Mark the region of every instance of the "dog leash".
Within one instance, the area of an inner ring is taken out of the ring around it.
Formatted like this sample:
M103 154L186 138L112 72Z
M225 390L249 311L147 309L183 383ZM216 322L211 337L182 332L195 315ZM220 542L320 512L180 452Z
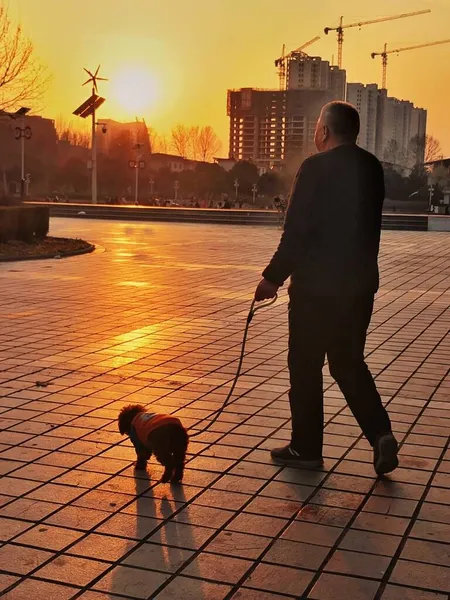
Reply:
M204 433L213 425L229 403L231 399L242 369L243 362L245 354L245 348L250 324L254 316L259 310L267 308L274 304L278 298L276 294L274 298L266 302L259 303L257 304L255 298L252 302L250 310L247 317L243 338L237 371L228 394L220 408L213 412L210 416L215 415L213 419L201 430L197 431L194 433L189 433L189 437L193 438Z

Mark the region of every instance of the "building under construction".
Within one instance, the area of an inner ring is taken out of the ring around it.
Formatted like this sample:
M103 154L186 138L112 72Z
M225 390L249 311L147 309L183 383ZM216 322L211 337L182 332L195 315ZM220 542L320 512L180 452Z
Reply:
M333 66L319 57L311 57L300 51L288 56L286 72L286 82L280 90L265 90L250 88L228 91L227 110L230 122L229 156L237 160L251 160L259 166L269 168L279 166L282 162L295 169L304 159L315 151L314 142L315 125L323 105L332 100L345 100L346 72Z

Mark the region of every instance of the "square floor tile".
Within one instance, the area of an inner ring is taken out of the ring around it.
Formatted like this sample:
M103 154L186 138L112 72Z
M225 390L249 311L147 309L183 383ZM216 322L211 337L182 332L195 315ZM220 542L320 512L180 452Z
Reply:
M6 544L0 547L0 561L1 569L10 573L23 574L29 573L38 567L44 562L51 558L55 554L42 550L8 544Z
M14 538L27 529L32 525L22 521L6 518L0 518L0 542L8 541Z
M216 530L209 528L189 525L182 523L169 522L161 527L158 531L153 534L147 541L182 548L196 550L203 546L216 532Z
M220 532L205 548L206 551L225 555L257 560L272 541L272 538L231 531L226 530Z
M408 538L400 556L402 559L415 561L450 567L450 545L436 542Z
M194 553L188 550L156 544L144 543L131 553L123 562L124 564L137 567L170 573L177 571Z
M100 533L124 537L128 539L141 540L146 537L157 527L161 524L160 520L134 515L120 513L111 516L101 525L96 529L96 533Z
M93 533L88 535L70 548L67 552L71 554L112 562L117 561L136 546L137 542L132 540L110 536L96 534Z
M62 554L36 572L36 576L43 578L80 586L85 586L95 579L110 566L106 563L100 562L85 558Z
M165 582L169 575L147 570L138 569L126 566L116 566L94 585L94 589L114 594L121 594L134 599L147 599Z
M340 550L336 550L331 557L325 567L326 571L377 579L382 579L391 561L391 557L368 554L364 554L360 552L353 552Z
M227 525L226 529L243 533L256 534L271 537L273 537L280 533L287 523L287 520L274 517L258 515L254 515L250 513L242 513L237 516Z
M11 576L13 575L1 574L0 572L0 592L4 591L7 588L18 581L19 581L19 577Z
M316 600L373 600L380 583L370 580L323 573L320 577L307 597Z
M155 598L159 600L224 600L231 588L223 584L212 583L186 577L178 576L163 589Z
M41 581L29 578L25 580L9 592L1 597L5 600L71 600L79 590L77 588L59 585L54 583Z
M109 512L72 506L66 506L46 519L46 523L54 525L87 531L91 529L110 516Z
M330 550L326 547L299 542L291 541L283 539L278 539L263 557L264 562L276 563L276 564L306 569L317 570L325 559Z
M312 579L314 574L313 572L300 569L295 569L287 567L267 564L260 564L247 579L244 583L245 586L262 590L299 597L301 597L304 591Z
M399 560L395 566L389 582L401 584L406 586L419 587L432 591L448 593L450 589L450 568L431 564L419 563L403 560Z
M44 524L40 524L30 529L16 539L16 542L24 545L37 547L42 549L58 551L62 550L82 536L81 532L59 527L54 527Z
M401 541L401 537L356 530L349 530L339 545L341 549L370 554L389 556L393 557Z
M384 600L448 600L447 595L406 587L394 585L387 585L381 597Z
M286 600L287 596L283 595L283 596L260 590L256 590L247 588L241 588L232 596L232 600Z
M183 570L182 574L188 576L209 580L222 583L234 584L238 582L253 565L252 561L212 554L206 552L202 552Z
M343 530L338 527L334 527L313 523L299 521L295 521L290 525L282 535L282 538L293 541L309 543L321 546L332 547L341 535Z

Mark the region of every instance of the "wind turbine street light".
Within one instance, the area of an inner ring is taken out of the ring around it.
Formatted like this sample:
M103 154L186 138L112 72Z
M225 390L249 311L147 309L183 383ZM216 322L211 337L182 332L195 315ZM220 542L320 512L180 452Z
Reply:
M97 124L96 119L96 111L105 101L105 99L97 95L99 81L108 81L108 78L99 77L100 64L94 73L84 67L84 71L90 76L82 85L92 84L92 90L91 97L75 110L73 114L82 118L92 117L91 136L91 185L92 203L97 204L97 151L96 128Z

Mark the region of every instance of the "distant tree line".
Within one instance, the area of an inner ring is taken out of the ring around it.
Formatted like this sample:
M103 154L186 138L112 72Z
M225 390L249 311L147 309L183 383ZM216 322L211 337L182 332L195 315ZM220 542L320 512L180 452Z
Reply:
M400 202L410 200L424 205L428 204L430 174L431 170L428 164L443 159L443 153L440 141L431 135L415 136L409 143L409 157L400 156L398 144L395 140L391 140L386 149L384 157L386 162L384 166L385 173L386 195L388 199ZM433 200L438 202L443 196L442 190L446 185L445 179L440 179L436 183ZM406 158L413 166L406 175L401 167Z

